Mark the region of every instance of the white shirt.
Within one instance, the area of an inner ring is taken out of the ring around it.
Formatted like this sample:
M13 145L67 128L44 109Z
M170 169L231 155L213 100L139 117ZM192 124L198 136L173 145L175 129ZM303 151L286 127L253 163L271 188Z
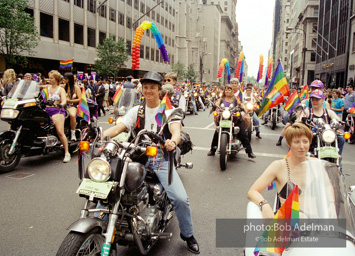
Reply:
M181 108L185 113L186 111L186 100L183 94L182 94L179 101L179 106L177 107Z
M145 108L145 125L144 127L146 130L156 132L157 130L157 121L156 123L155 117L158 111L159 106L155 108L149 108L147 105ZM137 105L129 110L121 122L129 129L133 129L134 128L137 121L137 117L138 113L139 105ZM168 110L164 112L167 119L168 118L172 112L174 110ZM169 131L170 129L170 124L179 121L174 121L170 123L169 124Z

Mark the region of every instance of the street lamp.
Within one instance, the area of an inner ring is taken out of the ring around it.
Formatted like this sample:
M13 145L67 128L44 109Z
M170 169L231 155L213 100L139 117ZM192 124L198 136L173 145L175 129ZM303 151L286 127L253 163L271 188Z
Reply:
M202 78L203 80L203 57L207 55L211 55L211 53L202 53L200 56L200 81L202 85L203 81Z
M303 52L303 60L302 77L302 84L304 85L305 70L306 54L307 49L306 44L306 34L305 30L300 28L294 27L286 27L286 34L291 34L289 33L296 32L297 34L296 30L299 30L303 32L303 36L304 36L303 40L304 44L303 46L304 46L302 50ZM292 82L292 78L291 76L291 80Z

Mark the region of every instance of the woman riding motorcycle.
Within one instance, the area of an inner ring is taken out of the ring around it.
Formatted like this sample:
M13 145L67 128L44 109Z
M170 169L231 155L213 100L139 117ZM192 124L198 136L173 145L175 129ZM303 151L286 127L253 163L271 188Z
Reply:
M251 146L246 134L243 119L240 119L234 124L240 128L239 134L238 132L237 136L238 138L242 143L247 153L249 158L254 158L256 157L253 153ZM230 85L226 85L223 92L222 97L215 104L219 106L223 103L227 108L231 103L235 106L241 104L239 100L234 96L232 87ZM213 136L212 142L211 144L211 148L207 155L211 156L215 155L216 150L218 146L218 134L217 130L216 130ZM215 116L214 122L215 120L216 125L218 125L218 121L216 117Z

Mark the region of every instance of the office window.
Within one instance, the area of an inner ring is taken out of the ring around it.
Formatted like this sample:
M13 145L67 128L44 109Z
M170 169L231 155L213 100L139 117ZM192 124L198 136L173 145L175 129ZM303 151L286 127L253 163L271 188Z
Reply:
M157 13L156 18L157 23L160 23L160 15L161 14Z
M169 58L169 63L175 64L173 63L175 63L174 59L174 55L172 55L170 59L170 55Z
M164 25L164 21L165 21L164 17L161 17L161 24Z
M102 5L99 10L99 15L105 18L106 18L106 6L104 5Z
M172 14L172 8L173 7L169 6L169 13Z
M151 60L154 61L154 55L155 51L152 47L151 52Z
M313 52L312 51L310 61L313 62L315 62L316 58L316 54Z
M126 43L126 52L129 56L131 53L131 49L132 45L131 41L127 40Z
M79 44L83 44L83 26L78 24L74 23L74 43Z
M144 45L141 45L140 48L140 58L144 58Z
M169 20L165 19L165 27L168 28L168 21Z
M53 38L53 17L44 13L40 13L40 35L46 37Z
M287 54L287 48L285 51L285 54Z
M172 31L175 32L175 26L176 25L172 24Z
M165 38L164 42L167 43L168 39L167 41L167 36L165 36Z
M169 30L171 30L171 25L172 25L170 21L169 22Z
M287 58L285 56L284 61L285 64L287 62Z
M88 34L88 38L87 42L88 46L92 47L96 47L96 42L95 29L89 28L87 30Z
M141 13L145 13L145 4L141 2L140 5L140 9Z
M75 5L82 8L84 7L84 0L74 0L74 5Z
M106 38L106 33L100 31L99 34L99 44L103 44L103 42Z
M124 14L119 12L118 19L119 17L119 21L118 21L120 25L124 25Z
M175 18L175 9L173 9L173 15Z
M314 37L312 40L312 48L316 48L317 44L316 46L316 40Z
M69 21L65 20L59 18L59 40L61 40L69 42Z
M150 35L151 31L148 29L147 29L144 34L148 37L150 37Z
M164 9L164 1L162 1L161 6L162 9Z
M116 10L112 8L110 8L110 17L109 17L111 21L116 22Z
M353 39L352 52L354 52L355 50L355 33L353 33L353 36L352 41Z
M145 57L148 61L149 59L150 48L148 47L146 47Z
M134 0L134 8L137 10L139 10L139 1L138 0Z
M129 28L131 28L131 24L132 20L131 17L127 17L126 23L126 27Z
M147 16L150 17L150 8L148 7L146 7Z
M33 9L26 8L25 11L27 13L32 17L34 16Z
M168 13L168 4L165 5L165 9Z
M151 15L153 17L151 17L154 21L155 19L155 12L156 11L152 10Z
M314 7L313 12L314 12L313 15L318 17L319 13L318 7Z
M155 53L156 57L156 62L159 62L159 57L160 55L159 50L156 50L156 55Z
M86 0L88 1L87 4L88 11L95 13L96 13L96 0Z
M313 32L317 32L318 31L317 24L318 23L314 23L312 29Z
M127 4L130 6L132 6L132 0L127 0Z
M226 8L225 6L224 11L227 11L227 7Z
M112 34L109 35L112 36L114 42L115 40L116 42L116 36Z
M172 41L172 46L175 47L174 40L173 38Z
M289 19L287 19L286 21L287 25L289 23Z
M288 46L288 42L285 42L285 46Z

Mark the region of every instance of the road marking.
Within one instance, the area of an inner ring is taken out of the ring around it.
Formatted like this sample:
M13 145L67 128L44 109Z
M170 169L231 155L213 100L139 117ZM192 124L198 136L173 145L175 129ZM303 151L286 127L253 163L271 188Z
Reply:
M281 159L285 157L285 155L279 154L264 153L252 152L257 156L265 157L276 158ZM204 147L195 146L194 145L193 150L204 151L210 151L210 148ZM347 161L343 161L341 162L345 165L354 165L355 167L355 162ZM246 155L246 153L241 151L237 154L242 154Z
M8 178L22 180L20 179L24 179L34 175L34 174L22 172L20 172L6 176Z
M212 123L205 127L204 128L204 129L208 129L209 128L215 124L213 121Z

